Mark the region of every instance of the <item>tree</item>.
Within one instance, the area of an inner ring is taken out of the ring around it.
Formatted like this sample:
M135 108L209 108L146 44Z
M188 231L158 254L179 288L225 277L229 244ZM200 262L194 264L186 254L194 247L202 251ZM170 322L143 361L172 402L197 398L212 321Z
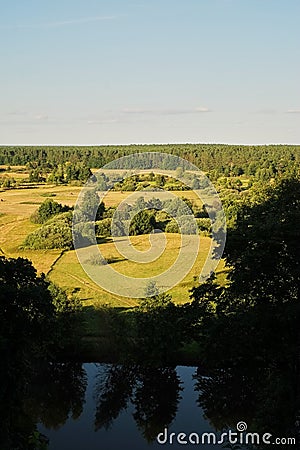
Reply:
M95 226L96 235L100 237L107 237L111 236L111 231L112 219L110 218L106 218L96 222L96 228Z
M228 233L225 254L227 264L231 269L228 276L228 284L224 287L212 284L211 280L194 289L192 293L193 302L185 308L189 313L191 336L199 342L203 363L213 367L234 367L240 362L255 361L267 367L287 368L299 376L300 370L299 352L300 344L299 322L300 318L300 244L298 227L300 216L300 183L298 179L282 179L274 185L256 192L246 205L241 204L238 210L236 225Z
M52 302L52 298L48 288L48 284L43 276L38 276L30 261L22 258L12 259L7 259L0 256L0 318L1 354L9 358L11 353L18 354L21 360L31 347L33 353L44 353L46 347L52 342L51 337L55 316L55 307Z
M146 210L143 210L136 214L133 218L131 222L129 231L130 235L138 235L151 233L154 228L156 223L154 214L150 211Z
M182 335L180 323L181 319L179 310L174 304L170 295L165 293L160 294L156 293L157 289L155 284L151 283L146 290L155 295L141 299L139 308L133 314L134 343L131 349L133 360L141 362L144 364L151 364L155 366L172 364L182 343Z
M64 168L62 164L58 164L51 173L48 178L48 182L53 182L56 184L60 184L65 182L64 173Z
M72 213L68 212L59 214L58 214L51 218L38 229L28 235L24 240L23 247L33 249L73 249L72 224Z
M35 356L47 357L47 348L52 350L56 346L61 348L63 343L62 338L66 342L71 339L71 330L76 328L78 314L81 310L81 302L72 295L67 295L64 290L47 281L44 275L39 276L29 260L21 258L16 259L0 257L0 342L1 354L5 353L9 359L10 352L21 355L26 352L27 359L31 349Z
M163 187L165 184L166 180L165 176L160 174L156 174L155 177L155 181L157 186L159 187Z
M84 193L82 201L80 205L78 205L75 211L78 218L82 217L86 221L96 221L101 219L105 210L105 206L104 203L99 201L99 197L96 190L92 189L93 190L88 190Z
M63 205L51 199L48 199L43 202L35 213L31 216L31 220L32 222L42 224L46 222L47 220L56 215L71 210L71 208L66 205Z
M45 181L45 180L42 175L42 172L41 167L38 167L33 170L30 170L29 175L29 181L30 183L37 182Z
M77 347L78 337L78 333L82 323L80 314L82 310L82 305L80 300L73 294L67 294L64 290L53 283L49 282L48 289L51 295L53 305L55 309L56 328L57 338L57 350L60 349L69 356L73 349Z
M82 163L68 163L66 166L66 181L68 182L76 180L84 182L88 180L92 173L89 167Z
M230 232L225 250L228 265L234 265L234 270L230 273L231 289L235 291L237 295L247 294L248 302L267 301L272 302L296 299L299 286L300 274L300 249L298 224L300 219L300 180L291 178L279 180L275 185L253 190L252 196L246 204L242 204L238 209L236 227Z

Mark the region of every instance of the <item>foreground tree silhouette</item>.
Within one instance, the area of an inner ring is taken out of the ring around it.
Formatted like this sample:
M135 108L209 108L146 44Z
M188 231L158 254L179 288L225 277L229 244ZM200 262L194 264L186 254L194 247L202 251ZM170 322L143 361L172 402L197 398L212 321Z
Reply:
M281 180L274 186L268 186L263 190L256 192L250 203L245 205L238 211L236 228L229 234L226 249L226 259L228 265L233 265L234 269L229 276L231 283L230 291L237 294L237 298L246 295L246 304L250 305L258 302L281 303L299 300L300 260L300 233L299 229L300 213L300 181L294 178Z
M263 417L276 416L276 409L279 405L276 399L280 399L287 415L284 422L286 432L291 431L300 407L299 389L300 363L299 365L300 331L299 327L300 315L299 297L300 289L300 234L299 230L300 208L300 183L297 178L283 180L256 193L248 204L242 206L238 212L236 227L229 232L225 253L227 265L231 267L228 284L225 288L217 285L213 279L192 291L192 303L186 308L189 316L192 337L199 343L202 362L212 371L219 371L215 378L216 384L205 382L206 393L210 387L210 396L221 380L223 384L239 375L241 384L253 366L257 367L257 410L254 415L260 414L260 426L263 427ZM256 382L249 380L250 391ZM230 402L227 398L227 414ZM287 398L288 406L282 401ZM268 405L269 411L263 406Z
M27 357L29 349L33 352L38 352L42 353L45 349L44 347L49 344L49 332L54 324L55 314L55 308L52 302L52 298L48 288L48 284L43 276L38 277L36 271L30 261L22 258L12 259L8 259L0 256L0 316L1 352L2 356L9 359L12 354L21 358L25 352Z
M60 342L64 340L63 326L66 332L74 330L72 323L74 310L77 305L60 289L50 288L50 283L46 281L44 275L38 276L30 261L22 258L9 259L0 256L0 352L1 358L0 381L0 450L33 450L37 448L43 449L44 442L39 442L39 436L36 432L36 425L28 413L26 401L31 383L39 368L45 361L54 360L62 350Z
M162 366L174 364L178 351L182 344L181 322L180 311L173 302L172 297L168 294L164 293L158 294L148 297L142 299L139 307L133 313L133 345L131 351L131 359L138 362L143 365ZM155 286L150 286L146 289L155 293Z

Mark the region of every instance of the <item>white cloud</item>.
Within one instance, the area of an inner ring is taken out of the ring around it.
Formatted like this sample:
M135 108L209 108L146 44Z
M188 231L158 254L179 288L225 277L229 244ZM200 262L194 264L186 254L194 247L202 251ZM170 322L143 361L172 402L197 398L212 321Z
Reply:
M42 114L36 114L34 117L34 119L40 121L44 121L48 120L48 115Z
M188 108L184 108L180 109L175 108L165 109L150 109L128 108L124 108L121 112L125 114L140 114L161 115L178 115L189 114L206 113L212 111L208 108L206 107L202 107L198 106L200 107Z
M195 112L200 112L198 113L205 112L210 112L212 111L208 109L210 108L204 107L196 107L195 110Z
M111 124L116 123L119 121L116 119L92 119L87 121L87 123L90 125L94 125Z
M290 109L286 111L287 113L294 114L300 114L300 108L296 108L294 109Z

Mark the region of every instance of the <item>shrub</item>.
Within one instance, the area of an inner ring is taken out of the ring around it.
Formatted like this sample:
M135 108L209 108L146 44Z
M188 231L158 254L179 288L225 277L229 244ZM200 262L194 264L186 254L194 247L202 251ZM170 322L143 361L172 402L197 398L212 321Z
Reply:
M109 262L106 260L99 254L100 255L93 255L88 259L84 262L88 264L89 264L93 266L98 266L105 265Z
M197 219L196 220L197 224L200 231L208 233L212 232L211 231L211 222L210 218L199 218Z
M108 237L111 236L111 227L112 219L110 218L106 218L96 222L95 226L96 236Z
M76 223L73 228L73 237L75 240L76 246L80 247L92 244L94 244L96 240L95 237L95 223L93 222L82 222L80 223Z
M176 223L175 219L171 219L167 224L165 230L166 233L179 233L179 228L177 222Z
M31 221L35 223L43 224L44 223L52 217L58 214L69 211L71 208L65 205L61 205L61 204L50 199L47 199L42 203L38 209L31 217Z
M23 247L36 250L37 249L69 249L73 248L72 230L71 226L72 222L72 213L64 213L57 217L53 218L46 223L40 228L27 236L24 242Z

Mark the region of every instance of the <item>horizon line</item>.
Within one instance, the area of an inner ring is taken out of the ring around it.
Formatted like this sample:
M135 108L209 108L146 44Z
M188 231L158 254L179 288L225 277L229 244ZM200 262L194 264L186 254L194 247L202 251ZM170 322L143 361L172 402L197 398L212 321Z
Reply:
M180 142L146 142L116 143L87 144L22 144L19 143L15 144L0 144L0 148L3 147L15 147L19 146L26 147L89 147L120 146L150 146L155 145L159 146L174 145L220 145L243 146L285 146L300 146L300 143L273 142L263 143L253 143L249 144L245 143L232 143L216 141L199 142L199 141L190 142L186 141Z

